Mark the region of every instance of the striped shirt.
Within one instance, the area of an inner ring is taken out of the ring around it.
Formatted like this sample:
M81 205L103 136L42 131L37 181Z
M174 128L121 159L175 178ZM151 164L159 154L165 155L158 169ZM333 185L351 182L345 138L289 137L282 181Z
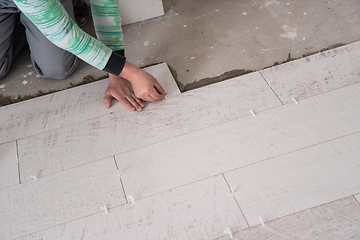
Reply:
M22 13L24 13L49 40L57 46L72 53L84 61L97 68L119 76L125 63L125 58L119 54L124 48L124 44L120 18L117 0L91 0L91 7L95 30L98 40L83 31L78 26L71 18L58 0L13 0Z

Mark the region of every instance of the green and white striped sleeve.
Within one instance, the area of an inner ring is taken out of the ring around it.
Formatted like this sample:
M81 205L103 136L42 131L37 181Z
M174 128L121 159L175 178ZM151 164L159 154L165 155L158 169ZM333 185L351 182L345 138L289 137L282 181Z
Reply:
M90 0L91 5L91 9L96 33L98 39L108 47L114 51L124 50L124 43L121 24L121 20L119 12L118 4L118 0Z
M91 65L100 69L114 74L119 75L123 68L125 63L125 58L115 53L108 47L100 41L87 34L79 28L71 18L58 0L14 0L14 2L18 7L37 27L49 40L57 46L72 53Z

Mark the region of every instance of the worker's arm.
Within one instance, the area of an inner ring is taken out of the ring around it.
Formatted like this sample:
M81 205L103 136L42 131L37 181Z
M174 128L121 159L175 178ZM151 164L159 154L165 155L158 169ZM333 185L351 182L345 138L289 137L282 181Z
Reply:
M116 76L125 76L121 74L124 68L125 68L126 58L117 52L117 49L112 50L100 41L90 36L80 29L70 17L58 0L13 0L18 7L38 28L50 41L59 47L72 53L84 61L97 68L105 71ZM128 63L127 73L132 70L136 72L125 75L133 79L128 79L131 83L137 85L134 88L136 96L143 97L145 101L150 101L150 95L145 95L141 93L139 88L145 87L150 88L151 85L155 86L153 82L154 79L150 77L141 70ZM146 90L146 92L152 92L151 88ZM164 94L164 92L159 93Z

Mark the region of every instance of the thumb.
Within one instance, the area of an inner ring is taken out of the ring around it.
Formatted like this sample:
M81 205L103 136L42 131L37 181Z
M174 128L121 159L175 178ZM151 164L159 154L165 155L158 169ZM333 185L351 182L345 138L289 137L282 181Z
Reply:
M105 94L104 101L105 106L107 109L111 107L111 103L112 97L110 94Z

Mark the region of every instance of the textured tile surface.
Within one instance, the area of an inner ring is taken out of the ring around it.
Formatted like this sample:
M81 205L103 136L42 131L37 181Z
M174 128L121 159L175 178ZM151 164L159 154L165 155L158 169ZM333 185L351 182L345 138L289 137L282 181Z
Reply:
M144 199L139 200L135 199L134 205L130 203L110 210L108 214L103 213L99 213L31 235L22 239L54 239L61 234L64 239L149 239L210 239L220 237L228 227L236 231L247 228L247 225L237 204L233 197L229 195L230 191L222 175L220 175L184 186Z
M126 203L125 198L113 158L110 158L97 161L87 164L45 177L41 177L41 173L37 173L37 181L32 181L0 190L0 231L2 239L12 239L36 232L99 212L103 212L101 209L106 203L108 207L114 207Z
M360 89L360 83L355 86L331 92L304 100L299 104L290 104L258 113L256 117L248 116L174 138L120 154L115 156L122 177L125 190L135 193L140 197L144 197L195 181L277 156L309 147L315 144L335 139L360 130L360 98L358 93Z
M358 57L360 54L360 42L356 42L345 46L320 53L284 64L260 71L261 73L267 81L283 103L293 102L292 97L298 100L319 94L356 83L360 81L360 58Z
M200 129L251 114L248 110L252 108L255 112L278 106L280 103L259 74L255 73L200 89L182 94L176 94L164 100L149 104L147 108L140 112L116 112L47 132L23 139L19 141L19 157L25 159L21 163L21 179L33 172L41 171L45 175L82 164L87 161L95 160L151 144Z
M0 189L10 186L15 185L19 183L19 175L18 168L17 155L16 142L12 142L4 144L0 144Z
M360 133L358 133L341 138L280 156L233 171L224 174L227 181L234 190L238 192L235 196L250 226L260 224L259 216L265 222L333 201L353 195L360 191L360 170L359 166L360 150Z
M233 233L233 239L239 239L276 240L299 239L307 240L310 239L327 240L360 239L360 205L351 197L333 202L313 208L291 215L266 223L265 226L259 225L249 229ZM217 240L224 240L229 239L229 236L225 236Z
M110 109L106 109L103 102L104 94L108 85L108 79L89 84L59 92L0 108L0 143L12 141L68 125L116 112L122 115L128 114L129 110L125 109L119 102L113 100L113 105ZM164 63L144 69L155 77L163 87L166 92L170 95L174 95L180 92L165 62Z

